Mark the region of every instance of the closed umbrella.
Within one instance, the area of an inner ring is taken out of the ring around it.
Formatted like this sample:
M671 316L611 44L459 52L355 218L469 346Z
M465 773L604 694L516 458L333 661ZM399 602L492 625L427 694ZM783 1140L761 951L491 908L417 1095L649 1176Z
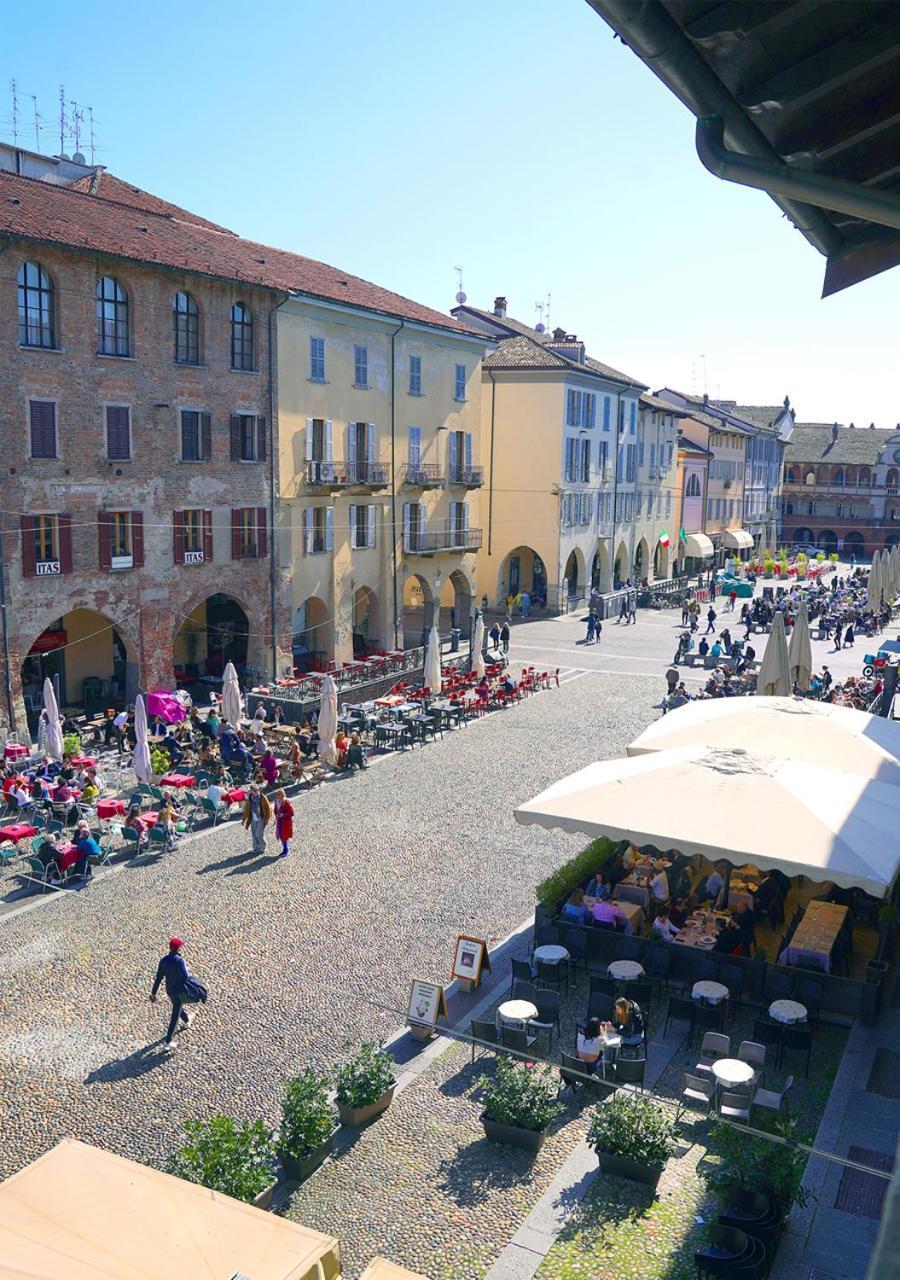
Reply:
M52 682L49 677L44 680L43 691L43 698L44 708L47 714L47 740L46 753L58 761L62 761L63 755L63 737L59 711Z
M327 763L335 764L337 757L335 746L335 740L337 729L337 692L334 680L330 674L326 674L322 683L318 722L319 744L319 754Z
M768 696L790 696L792 689L787 643L785 635L783 614L779 609L775 614L772 626L757 678L756 693Z
M895 599L900 589L900 546L895 544L891 549L889 556L889 562L891 569L891 599Z
M223 679L222 701L221 706L223 719L229 724L236 729L240 727L242 715L242 706L240 689L236 670L232 662L228 662L224 670Z
M135 702L135 747L133 759L133 766L136 777L140 783L150 784L152 776L152 769L150 749L148 738L148 729L146 709L144 700L139 694Z
M485 674L485 666L483 658L484 626L483 618L479 615L476 622L472 644L472 648L470 664L470 671L476 673L480 680Z
M789 648L789 663L791 679L802 692L808 691L812 672L812 656L807 606L804 602L800 608L792 633Z
M424 664L423 684L429 689L433 695L439 694L442 689L440 647L440 643L436 626L432 626L429 634Z
M880 607L881 593L880 556L876 553L873 558L867 581L867 605L870 610L876 610Z

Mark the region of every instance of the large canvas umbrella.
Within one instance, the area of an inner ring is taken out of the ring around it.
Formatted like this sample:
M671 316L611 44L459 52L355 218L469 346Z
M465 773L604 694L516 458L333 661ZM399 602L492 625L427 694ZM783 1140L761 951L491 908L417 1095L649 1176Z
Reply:
M62 761L63 755L63 735L58 706L52 682L49 677L44 679L43 692L43 704L47 717L46 744L46 753L58 761Z
M336 763L335 739L337 730L337 690L333 677L327 673L322 682L318 722L319 744L319 755L328 763L332 764Z
M891 600L895 599L900 589L900 546L895 544L890 550L888 558L890 569L891 581L890 596Z
M424 663L423 685L430 690L432 695L440 694L442 687L441 666L440 643L436 626L432 626L429 634Z
M840 771L848 770L869 779L900 787L900 723L844 706L806 699L757 697L692 701L653 722L627 747L627 755L634 756L676 748L741 748L756 754L779 756Z
M236 670L232 662L228 662L224 669L221 707L223 719L235 729L240 727L242 715L242 706L240 689Z
M809 690L813 664L807 606L804 602L800 607L792 633L789 648L789 665L791 679L801 691L805 692Z
M851 772L826 769L808 763L736 750L714 750L697 747L660 751L628 759L598 762L560 781L515 811L518 822L653 846L662 851L677 850L688 857L700 855L712 861L782 870L787 876L807 875L816 883L831 881L845 888L858 887L879 898L888 896L897 877L900 849L896 834L900 820L900 787L871 780Z
M152 775L151 757L148 737L148 729L146 709L143 698L139 695L135 701L135 747L133 759L133 766L136 777L140 783L150 784Z
M476 673L480 680L485 674L485 666L483 658L484 630L483 617L479 614L475 626L472 642L470 665L470 671Z
M867 605L870 610L877 610L881 603L881 583L880 558L877 551L873 558L867 582Z
M757 677L756 693L768 696L787 696L791 694L792 688L787 643L785 635L783 613L779 610L775 612L772 627Z

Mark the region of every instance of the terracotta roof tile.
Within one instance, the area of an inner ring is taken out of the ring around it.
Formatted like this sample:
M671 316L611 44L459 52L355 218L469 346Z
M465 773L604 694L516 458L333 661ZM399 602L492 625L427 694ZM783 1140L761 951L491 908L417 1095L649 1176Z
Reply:
M542 344L524 336L514 336L500 341L496 350L486 355L483 360L484 367L497 369L510 368L556 368L565 369L570 367L571 362L551 351Z
M839 426L835 440L833 430L834 424L796 423L792 434L786 446L784 458L785 463L824 462L838 464L874 465L880 452L890 437L897 434L883 429L855 428Z

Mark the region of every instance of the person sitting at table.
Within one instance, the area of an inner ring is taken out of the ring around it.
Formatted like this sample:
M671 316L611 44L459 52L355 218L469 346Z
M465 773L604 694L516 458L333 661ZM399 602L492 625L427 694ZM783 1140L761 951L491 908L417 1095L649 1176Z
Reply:
M732 955L742 955L744 946L744 936L731 920L720 922L719 929L713 949L717 953Z
M227 809L229 804L225 795L225 790L218 782L212 781L209 786L206 793L206 797L213 803L217 810Z
M273 787L277 781L279 766L276 758L270 749L266 749L259 762L260 767L268 787Z
M579 1059L584 1063L586 1073L593 1074L596 1070L603 1051L604 1044L599 1019L593 1018L587 1021L584 1026L578 1030L576 1038L576 1052Z
M20 811L30 807L33 803L31 793L23 779L18 779L15 786L12 794L17 807Z
M55 776L72 784L76 777L76 771L71 761L71 756L65 755L61 766L56 766L56 771L55 775L51 773L47 776Z
M67 825L74 821L77 814L77 809L76 798L73 791L70 787L67 782L64 781L58 784L52 798L55 805L65 804L67 807L65 817L65 821Z
M585 924L589 918L590 912L584 901L584 891L577 886L562 909L561 916L563 920L581 925Z
M251 731L257 733L261 733L267 718L267 713L263 704L259 703L256 708L251 723Z
M179 835L176 828L176 812L169 804L165 803L159 808L156 825L156 829L162 830L166 835L165 848L170 851Z
M772 874L768 873L752 895L754 912L757 922L770 921L773 915L777 916L778 912L773 910L781 901L782 897L780 886ZM782 906L781 914L783 918L783 906Z
M659 866L650 881L649 887L652 897L655 903L666 903L670 895L668 876L665 867Z
M718 906L725 884L722 864L716 864L712 872L707 878L705 884L697 895L700 902L711 900L714 907Z
M161 743L159 749L165 752L169 757L171 767L176 767L183 761L183 752L171 728Z
M227 763L235 758L239 746L239 742L236 731L231 726L226 724L222 728L219 741L220 752L223 760Z
M633 934L633 928L630 921L620 906L610 899L596 901L590 910L590 919L602 928L622 929L626 934Z
M36 775L31 785L31 798L36 803L40 803L45 800L47 793L45 789L44 782L39 776Z
M203 723L201 731L207 738L214 740L218 738L221 728L221 722L215 707L212 707Z
M303 754L304 759L309 759L317 756L319 739L317 730L308 720L297 730L297 737L300 749Z
M518 683L508 672L502 680L502 687L506 693L514 693L518 687Z
M269 750L265 737L261 730L255 734L252 742L251 753L254 758L260 761L266 755Z
M631 874L637 865L640 857L640 853L633 845L629 845L622 854L622 864L626 875Z
M490 694L490 685L486 675L481 677L480 681L476 687L476 692L479 698L483 700L489 698Z
M585 896L595 898L599 900L609 900L611 893L610 887L606 882L605 876L602 870L598 870L589 882L585 892Z
M614 1004L613 1024L615 1029L621 1037L623 1046L633 1051L639 1048L644 1042L645 1037L643 1015L637 1003L624 997L619 997Z
M745 898L738 902L733 918L733 923L742 935L746 956L751 954L755 940L755 923L753 911Z
M349 770L366 768L365 756L359 733L352 733L346 755L346 766Z
M85 781L82 787L81 797L83 802L88 805L93 805L99 797L99 788L93 777L88 777Z
M142 815L141 806L137 803L132 803L129 808L123 819L123 826L136 829L136 824Z
M653 922L651 929L651 934L655 937L667 942L671 941L676 935L678 931L678 927L672 922L666 909L662 909L657 915Z
M35 856L36 856L45 870L52 864L56 864L58 870L59 859L61 855L57 846L50 837L44 837Z
M80 878L92 878L92 870L90 863L90 857L99 857L101 852L99 845L92 835L87 823L82 821L77 826L75 832L74 843L79 853L79 857L73 865L74 874Z
M668 917L671 922L678 929L682 928L691 912L691 907L687 896L683 896L674 900L670 906L668 912Z

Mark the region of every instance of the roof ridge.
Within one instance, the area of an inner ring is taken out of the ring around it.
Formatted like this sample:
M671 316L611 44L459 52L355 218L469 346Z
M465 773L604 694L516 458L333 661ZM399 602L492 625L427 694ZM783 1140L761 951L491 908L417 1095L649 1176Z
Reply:
M116 199L79 188L71 184L55 183L30 175L12 173L6 170L0 170L0 179L27 182L39 188L90 201L94 205L99 203L127 211L132 214L143 214L169 222L178 222L183 225L209 230L237 238L237 234L217 224L212 224L202 219L202 215L194 214L188 209L181 209L190 218L178 218L173 214ZM91 186L98 184L102 173L98 170L91 178ZM156 197L140 188L135 189L167 204L163 197ZM107 175L128 186L123 179L118 179L115 174ZM171 205L173 209L182 207Z

